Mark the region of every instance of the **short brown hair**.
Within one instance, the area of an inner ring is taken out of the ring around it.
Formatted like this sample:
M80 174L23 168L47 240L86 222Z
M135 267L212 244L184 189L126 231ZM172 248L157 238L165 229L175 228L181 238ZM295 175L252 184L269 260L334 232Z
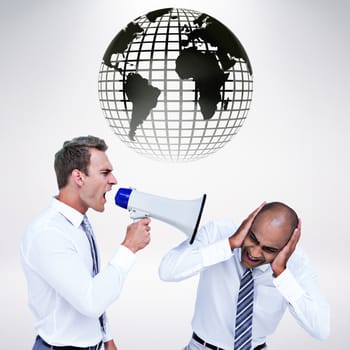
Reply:
M90 163L90 155L89 148L94 148L102 151L106 151L108 147L103 139L93 136L89 135L87 136L82 136L74 138L69 141L65 141L61 149L55 154L54 167L55 169L58 187L60 189L66 186L68 182L69 177L74 169L78 169L88 175L88 167Z

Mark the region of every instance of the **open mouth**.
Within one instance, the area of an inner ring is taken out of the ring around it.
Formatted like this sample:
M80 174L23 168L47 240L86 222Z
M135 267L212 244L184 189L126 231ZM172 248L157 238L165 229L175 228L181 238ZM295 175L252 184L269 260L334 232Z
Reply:
M244 260L250 265L254 265L261 264L263 262L261 258L257 258L250 255L248 251L249 250L245 250L244 255Z

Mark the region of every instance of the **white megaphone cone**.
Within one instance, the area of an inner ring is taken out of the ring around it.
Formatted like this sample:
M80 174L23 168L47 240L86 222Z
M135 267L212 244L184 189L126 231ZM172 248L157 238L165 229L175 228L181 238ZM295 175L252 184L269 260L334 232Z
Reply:
M191 200L179 200L162 197L146 193L140 192L134 189L126 188L120 188L115 197L115 204L130 211L130 217L133 219L139 219L148 216L162 221L179 229L190 238L190 244L192 244L195 238L206 200L206 194L197 199Z

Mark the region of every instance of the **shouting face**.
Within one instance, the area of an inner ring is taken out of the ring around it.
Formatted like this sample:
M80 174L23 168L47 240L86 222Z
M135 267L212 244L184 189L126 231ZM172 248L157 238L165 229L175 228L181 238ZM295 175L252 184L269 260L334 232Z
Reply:
M104 211L104 207L106 202L106 193L111 190L113 185L117 184L117 181L112 172L113 168L105 152L92 148L89 151L91 156L87 174L81 173L82 179L82 185L80 189L80 200L82 204L86 209L91 208L100 212Z

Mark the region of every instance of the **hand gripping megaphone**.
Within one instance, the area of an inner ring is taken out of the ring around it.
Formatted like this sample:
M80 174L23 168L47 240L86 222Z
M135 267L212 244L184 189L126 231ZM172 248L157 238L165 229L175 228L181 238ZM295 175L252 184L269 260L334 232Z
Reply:
M115 196L115 203L116 205L129 210L131 219L139 219L148 216L160 220L177 228L187 235L190 239L190 243L191 245L194 241L206 200L206 193L200 198L192 200L179 200L162 197L146 193L140 192L134 189L126 188L120 188Z

